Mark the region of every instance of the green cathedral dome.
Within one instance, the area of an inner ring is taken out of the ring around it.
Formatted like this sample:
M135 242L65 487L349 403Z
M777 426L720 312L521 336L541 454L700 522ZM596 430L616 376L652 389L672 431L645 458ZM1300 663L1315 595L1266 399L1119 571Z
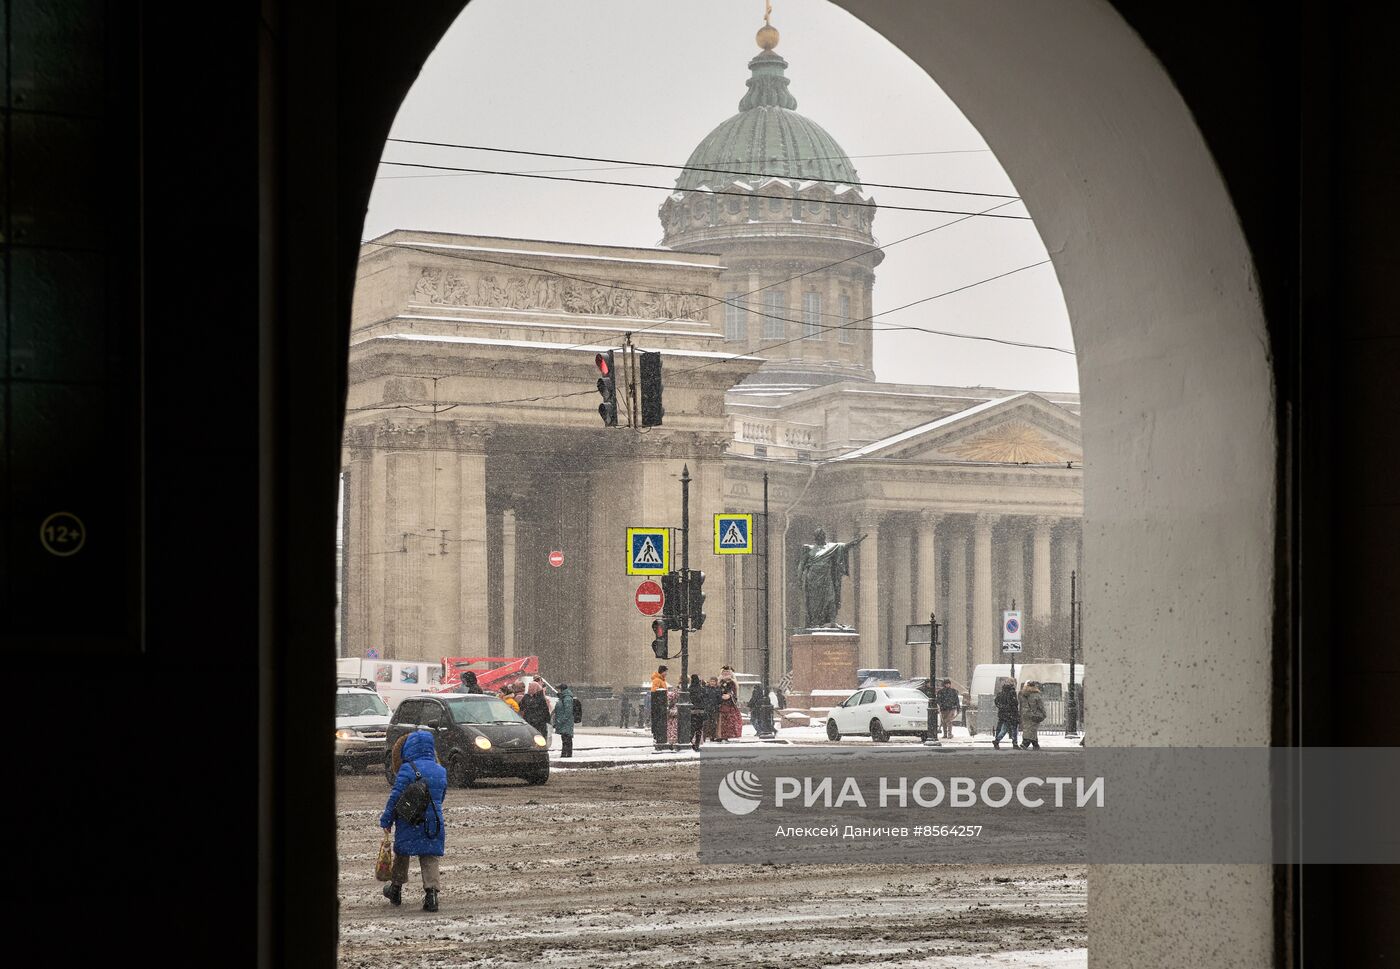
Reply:
M721 187L736 181L753 181L736 172L754 175L773 175L794 180L820 179L859 187L859 178L848 155L824 128L794 110L798 103L788 90L787 62L771 50L763 50L748 63L752 74L737 114L724 121L702 140L689 158L675 185L678 190Z

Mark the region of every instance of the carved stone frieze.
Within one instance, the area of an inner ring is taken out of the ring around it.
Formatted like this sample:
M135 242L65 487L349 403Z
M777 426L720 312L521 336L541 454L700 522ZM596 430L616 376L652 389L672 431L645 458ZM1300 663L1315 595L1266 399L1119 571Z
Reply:
M706 320L712 299L698 293L641 291L637 288L623 288L621 283L598 284L539 273L472 272L426 266L421 268L413 289L412 301L421 304L469 307L564 311L568 313L648 319Z

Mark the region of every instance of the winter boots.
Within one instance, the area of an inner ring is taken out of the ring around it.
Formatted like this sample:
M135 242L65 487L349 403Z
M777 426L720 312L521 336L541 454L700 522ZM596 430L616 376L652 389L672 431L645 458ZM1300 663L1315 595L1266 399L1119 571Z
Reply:
M423 911L430 912L438 912L438 889L432 888L426 888L422 907Z
M390 883L384 886L383 891L383 895L395 906L401 905L402 897L402 886Z

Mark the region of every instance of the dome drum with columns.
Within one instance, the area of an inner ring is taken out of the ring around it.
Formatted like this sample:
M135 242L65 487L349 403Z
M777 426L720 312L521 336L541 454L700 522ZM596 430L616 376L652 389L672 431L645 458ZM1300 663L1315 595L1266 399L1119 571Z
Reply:
M751 76L737 113L708 134L692 153L660 212L665 246L720 254L727 270L721 281L730 304L726 311L726 341L750 350L793 339L770 356L758 383L802 387L848 379L873 380L871 333L842 325L869 316L874 269L883 258L872 235L873 198L864 191L848 154L822 126L798 113L786 74L787 62L772 49L778 41L777 30L766 24L757 37L763 50L749 62Z

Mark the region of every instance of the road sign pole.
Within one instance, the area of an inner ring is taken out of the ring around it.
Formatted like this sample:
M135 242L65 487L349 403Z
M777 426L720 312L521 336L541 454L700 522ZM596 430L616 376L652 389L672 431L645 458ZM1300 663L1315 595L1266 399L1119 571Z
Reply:
M755 724L756 732L761 739L772 739L775 735L773 724L774 712L769 701L771 676L771 656L768 615L769 602L768 598L769 576L769 531L768 527L769 501L768 474L764 471L763 480L763 544L764 566L763 595L762 662L761 696L754 713L759 722Z
M680 649L681 669L677 703L678 729L677 739L679 743L690 743L691 731L689 694L688 641L690 621L689 611L690 597L689 584L690 580L689 563L689 488L691 479L687 463L683 468L681 479L682 499L681 555L683 600L680 613L684 619L680 630L681 644Z
M1009 653L1011 661L1010 670L1010 675L1013 680L1015 679L1015 652ZM1011 610L1016 611L1016 599L1013 597L1011 601Z
M925 747L940 747L938 713L935 708L937 698L936 659L937 655L938 625L935 614L930 612L929 672L930 694L927 704L926 735L924 742Z

